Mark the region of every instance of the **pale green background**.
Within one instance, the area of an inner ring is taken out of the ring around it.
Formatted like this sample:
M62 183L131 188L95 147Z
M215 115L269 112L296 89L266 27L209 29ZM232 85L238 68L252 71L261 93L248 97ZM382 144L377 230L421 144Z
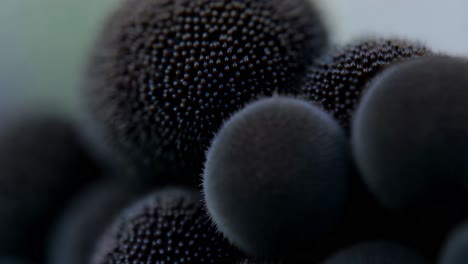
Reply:
M76 88L78 83L79 73L89 47L100 23L112 5L117 0L0 0L0 104L31 104L31 101L40 102L57 106L65 111L75 110L77 104Z
M78 104L77 87L81 67L100 23L117 0L0 0L0 107L11 104L29 104L33 101L40 102L59 107L63 111L74 112ZM383 36L396 35L422 40L435 49L462 55L468 54L468 1L463 0L317 0L324 13L324 17L332 29L332 37L335 42L342 43L361 35L376 34Z

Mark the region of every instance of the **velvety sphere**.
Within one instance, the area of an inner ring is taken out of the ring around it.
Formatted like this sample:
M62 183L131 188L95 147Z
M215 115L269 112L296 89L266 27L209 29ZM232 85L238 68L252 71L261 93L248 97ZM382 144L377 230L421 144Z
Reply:
M115 222L99 243L95 256L92 263L97 264L156 263L207 263L232 262L242 257L241 253L233 247L217 232L216 228L210 220L204 209L201 195L197 192L183 189L167 188L153 193L136 203L118 217Z
M104 180L89 187L70 203L65 211L60 218L50 237L50 243L48 251L48 264L77 264L90 263L91 258L94 253L94 248L102 233L114 220L119 213L143 193L143 188L131 185L133 184L117 181Z
M377 241L375 242L369 242L356 245L342 250L322 263L324 264L426 264L430 263L415 251L397 244L390 242Z
M433 56L410 61L388 69L384 72L369 86L369 90L363 98L353 123L352 134L353 150L357 165L368 188L385 207L397 211L423 212L428 209L449 210L467 213L468 193L468 164L465 159L468 155L468 89L468 61L464 59L439 56Z
M262 99L247 106L226 122L215 138L208 152L206 165L203 178L203 185L207 209L220 230L231 242L247 252L257 256L281 256L300 255L302 249L310 250L311 245L332 229L340 220L348 192L349 160L347 140L344 132L333 118L318 108L302 100L280 96Z
M37 257L44 244L47 231L54 218L72 196L88 181L97 177L100 172L97 167L84 148L73 124L67 120L54 114L37 112L35 113L25 112L17 115L13 114L6 120L1 120L0 129L0 255L29 256Z
M468 224L466 223L457 228L450 234L442 251L440 257L439 264L465 264L468 259Z
M360 100L363 91L372 79L390 65L412 58L424 56L430 54L430 51L419 43L396 39L375 39L370 40L365 40L334 50L309 69L302 87L302 92L307 98L319 104L324 109L336 117L344 128L349 129L351 118Z
M213 136L224 120L246 103L260 95L270 95L275 92L295 92L291 87L297 87L306 67L326 44L326 34L315 8L306 0L168 0L129 0L113 16L103 31L92 58L85 87L86 98L97 125L101 127L115 148L129 158L131 163L156 175L161 166L178 170L189 167L193 175L197 175L204 159L204 153Z

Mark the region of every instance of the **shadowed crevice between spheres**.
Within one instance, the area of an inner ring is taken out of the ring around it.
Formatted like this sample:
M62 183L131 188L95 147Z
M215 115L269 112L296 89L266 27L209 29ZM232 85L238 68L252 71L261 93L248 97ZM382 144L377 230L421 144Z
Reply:
M294 257L301 258L310 253L316 243L340 222L348 196L350 159L348 145L344 131L331 116L306 101L287 97L276 96L271 98L261 99L245 107L225 123L215 138L208 152L203 179L203 188L207 209L221 232L234 244L251 254L262 257Z
M94 125L100 126L115 149L128 159L129 163L150 176L173 178L187 176L194 177L200 173L206 148L224 120L247 103L261 95L270 95L275 92L286 93L295 93L307 65L324 50L327 42L327 35L316 8L308 0L251 0L239 1L217 0L126 0L114 14L101 32L88 67L84 89L84 96L96 121ZM197 178L189 178L188 181L196 182Z
M263 260L259 259L249 258L250 259L245 259L234 263L239 264L279 264L286 263L286 262L274 260Z
M84 147L73 123L59 115L46 111L38 111L34 112L17 110L22 113L13 114L6 120L2 120L0 127L0 224L0 255L23 256L33 259L42 258L42 250L45 246L45 237L51 224L68 199L74 195L82 186L100 175L100 170Z
M80 194L68 204L67 208L60 217L50 235L49 239L48 254L47 258L48 264L85 264L90 263L96 244L102 233L117 217L123 209L132 203L144 193L147 189L122 180L111 179L104 179L82 190Z
M23 260L19 258L9 257L0 257L0 264L34 264L34 263L29 261Z

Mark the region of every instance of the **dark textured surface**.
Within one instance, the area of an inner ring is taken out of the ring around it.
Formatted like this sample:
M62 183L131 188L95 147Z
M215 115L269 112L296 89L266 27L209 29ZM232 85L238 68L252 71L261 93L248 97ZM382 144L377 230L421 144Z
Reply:
M236 262L236 264L280 264L285 263L287 262L279 261L268 260L250 259L246 259Z
M464 223L464 224L455 229L453 232L451 232L442 251L441 252L439 264L466 264L468 260L468 223Z
M168 188L157 191L136 203L122 214L101 241L92 262L94 264L155 263L206 263L233 262L242 257L241 253L233 247L219 234L203 208L202 198L199 193L182 189Z
M145 192L143 188L135 186L130 183L114 180L115 181L104 180L95 184L86 189L68 205L66 210L59 219L50 237L50 242L48 250L48 264L85 264L89 263L99 238L103 231L113 222L116 217L128 204L133 203L135 198Z
M326 34L315 10L307 0L243 0L130 0L116 13L103 31L93 56L88 72L86 88L86 97L96 118L102 125L114 145L140 167L149 167L148 171L152 173L161 168L157 161L165 165L172 164L179 170L189 166L192 172L201 165L205 149L223 121L246 103L260 95L270 95L274 92L293 92L303 74L304 68L325 46Z
M349 129L351 118L360 100L361 95L370 81L384 69L390 65L412 58L418 57L430 54L427 48L419 43L396 39L371 39L358 42L333 51L308 70L306 78L302 87L302 92L306 98L315 102L322 106L327 111L334 115L345 128Z
M302 250L309 252L313 243L317 242L326 233L333 229L341 217L348 192L349 156L345 134L334 119L325 112L305 101L286 97L275 97L260 100L247 106L226 122L214 140L208 153L203 182L205 197L208 210L221 231L235 244L252 254L262 256L279 256L300 255Z
M32 264L34 263L29 261L18 259L20 258L8 257L0 257L0 264Z
M468 166L466 159L468 155L468 90L468 60L445 57L428 57L401 64L386 71L370 85L369 91L364 97L354 120L352 134L353 149L358 167L366 184L384 206L397 210L414 210L439 207L443 209L466 207L468 195L468 184L467 180Z
M394 243L379 241L374 242L368 242L349 247L340 251L330 258L323 262L323 264L428 264L430 263L416 252L410 249Z
M31 256L38 257L44 245L44 238L52 220L67 201L84 183L97 177L99 172L97 168L82 145L73 125L60 117L53 114L43 113L35 113L29 112L11 116L0 125L0 243L0 254L6 255Z

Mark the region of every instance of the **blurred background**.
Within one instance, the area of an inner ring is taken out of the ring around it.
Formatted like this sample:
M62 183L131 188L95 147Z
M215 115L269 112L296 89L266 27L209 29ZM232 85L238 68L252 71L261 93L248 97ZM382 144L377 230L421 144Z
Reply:
M0 0L0 107L6 107L11 103L28 105L32 101L36 103L52 104L62 110L73 113L77 106L76 88L79 81L80 71L86 58L86 53L89 48L101 22L117 1L110 0Z
M78 106L78 97L75 90L79 83L80 71L100 24L107 14L119 0L0 0L0 110L12 103L29 105L32 101L57 106L60 110L73 114ZM400 36L422 41L436 50L459 55L468 55L468 1L463 0L315 0L319 4L332 31L332 40L336 43L345 43L355 38L373 34L381 36ZM0 111L3 115L8 112Z

